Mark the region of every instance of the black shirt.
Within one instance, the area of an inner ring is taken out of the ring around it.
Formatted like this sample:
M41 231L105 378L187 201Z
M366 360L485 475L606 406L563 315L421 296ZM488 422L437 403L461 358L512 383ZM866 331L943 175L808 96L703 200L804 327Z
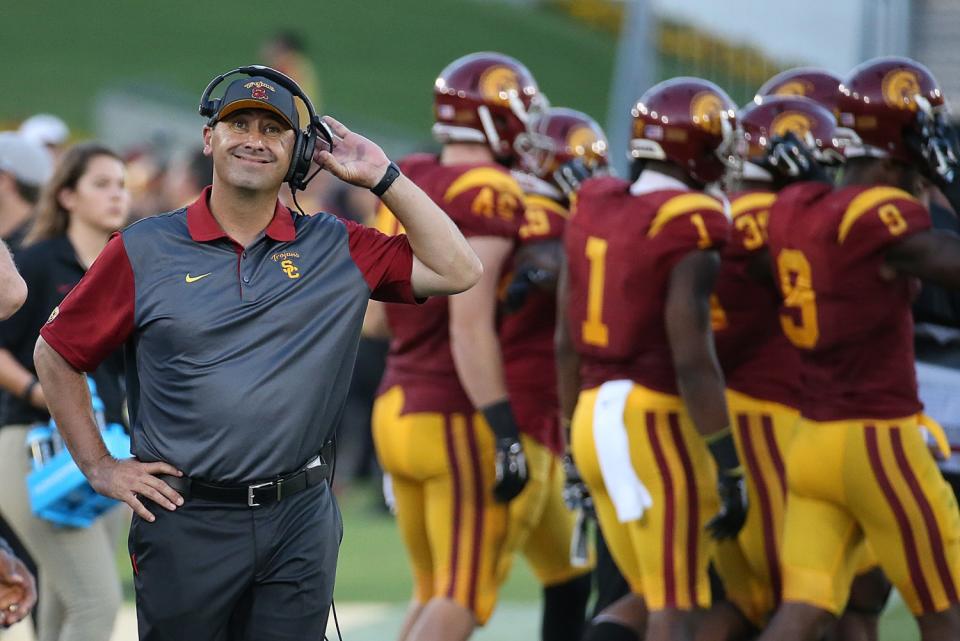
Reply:
M28 287L28 296L22 308L6 321L0 322L0 348L10 351L18 362L35 375L33 352L40 330L54 309L83 276L85 271L67 237L62 236L39 242L20 250L16 257L17 266ZM118 350L107 358L93 374L98 394L105 404L106 421L122 424L124 395L122 350ZM41 423L49 420L49 414L10 394L4 394L0 402L0 425Z

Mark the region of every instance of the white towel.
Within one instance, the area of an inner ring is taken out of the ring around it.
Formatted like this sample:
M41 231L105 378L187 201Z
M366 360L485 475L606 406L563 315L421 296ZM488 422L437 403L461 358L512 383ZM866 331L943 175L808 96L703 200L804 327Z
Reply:
M630 450L624 418L626 401L634 384L629 380L616 380L604 383L599 389L594 410L593 431L600 469L608 493L615 507L619 521L623 523L639 519L652 504L652 497L635 473L630 456Z

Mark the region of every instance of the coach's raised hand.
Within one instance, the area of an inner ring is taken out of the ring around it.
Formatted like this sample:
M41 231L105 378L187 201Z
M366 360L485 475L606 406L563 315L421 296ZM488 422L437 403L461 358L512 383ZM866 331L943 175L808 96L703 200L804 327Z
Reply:
M375 186L384 175L390 163L389 159L379 146L363 136L352 131L331 116L324 116L323 119L335 136L333 151L321 149L319 145L314 155L314 162L329 171L341 180L357 186L371 188Z

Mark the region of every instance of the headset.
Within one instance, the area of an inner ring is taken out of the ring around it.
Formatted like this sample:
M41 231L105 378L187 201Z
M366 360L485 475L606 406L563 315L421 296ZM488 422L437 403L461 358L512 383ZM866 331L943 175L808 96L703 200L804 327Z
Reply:
M207 85L200 98L199 111L200 115L208 118L208 125L214 125L213 120L220 110L222 99L210 99L210 93L228 77L237 74L243 74L251 77L260 76L276 82L302 101L306 107L309 115L309 122L306 129L296 131L296 137L290 166L284 179L289 185L293 192L304 189L317 172L307 177L318 142L326 151L332 151L334 144L334 138L330 129L317 114L311 100L292 78L272 68L261 65L249 65L237 68L217 76Z

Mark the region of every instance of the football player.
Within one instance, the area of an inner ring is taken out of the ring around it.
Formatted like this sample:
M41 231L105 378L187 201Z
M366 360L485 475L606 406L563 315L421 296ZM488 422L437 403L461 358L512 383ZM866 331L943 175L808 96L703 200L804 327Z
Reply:
M910 305L916 276L960 288L960 238L931 230L929 214L919 198L924 194L916 157L906 139L919 136L918 113L936 114L944 105L936 80L924 66L906 58L880 58L857 66L843 82L840 104L841 123L852 128L862 142L845 147L846 163L840 188L812 182L787 187L778 196L767 227L770 252L783 298L782 326L788 339L802 351L800 412L802 417L787 456L788 494L782 550L783 603L760 639L815 639L844 606L859 561L855 549L867 540L883 569L917 619L924 641L960 638L960 516L955 499L928 450L917 421L921 406L917 396Z
M528 113L540 94L534 78L519 61L498 53L476 53L455 60L440 73L434 85L435 138L444 145L439 156L416 154L399 163L403 172L423 189L450 215L483 263L484 273L478 285L458 296L432 299L409 311L388 304L386 314L392 339L384 379L373 412L373 430L377 453L383 469L391 476L398 524L413 567L415 596L399 639L461 641L488 619L495 605L500 562L507 536L508 502L520 494L529 479L524 453L506 386L496 327L497 290L524 216L523 191L502 163L511 163L516 136L525 130ZM387 209L378 212L378 227L387 233L398 233L397 222Z
M780 296L769 267L766 230L777 190L796 177L790 176L796 159L772 157L773 141L792 135L796 144L804 146L812 161L828 167L842 162L842 145L847 139L832 112L810 99L793 96L772 96L749 103L738 113L738 186L730 196L732 223L730 242L724 247L715 293L713 324L718 358L727 384L727 399L737 449L745 470L749 509L746 522L737 539L720 543L713 562L724 584L728 603L715 606L698 635L698 641L741 639L761 629L779 602L781 589L779 550L786 493L785 454L799 418L799 353L789 342L780 327Z
M580 641L590 589L590 573L593 565L584 540L581 554L571 561L575 519L564 503L564 470L560 459L565 449L565 438L560 425L553 344L556 316L556 286L562 252L562 234L568 214L569 199L583 180L606 167L608 143L601 129L592 118L576 110L554 107L536 112L516 142L519 160L513 174L525 192L525 223L519 228L518 249L513 258L512 274L504 296L505 311L500 326L500 341L508 390L517 419L531 480L517 499L510 504L510 536L506 548L521 550L544 588L544 608L541 638L545 641ZM505 554L502 573L505 577L513 556Z
M632 592L594 619L585 640L632 641L644 634L648 641L691 638L697 610L711 604L707 567L712 548L708 531L718 538L734 537L745 522L746 506L742 472L729 426L723 379L714 351L710 320L710 298L729 224L720 201L703 193L704 186L721 178L734 138L735 106L718 86L698 78L677 78L655 85L634 105L631 153L642 168L633 184L613 178L595 178L582 184L564 238L568 292L558 338L558 364L571 362L560 356L568 337L580 359L579 372L560 366L561 407L569 415L573 401L568 390L581 389L572 418L571 449L576 465L592 495L601 530ZM646 623L636 615L645 606L650 611Z

